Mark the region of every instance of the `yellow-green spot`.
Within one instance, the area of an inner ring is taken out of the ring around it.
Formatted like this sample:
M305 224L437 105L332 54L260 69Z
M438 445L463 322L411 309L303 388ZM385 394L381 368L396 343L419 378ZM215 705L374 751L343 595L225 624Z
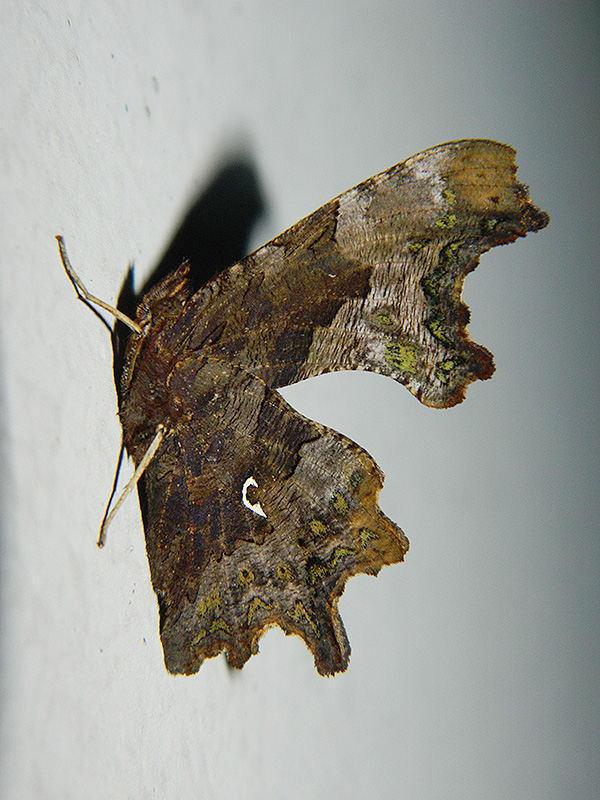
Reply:
M206 616L221 605L220 593L219 590L214 590L210 595L204 596L199 599L196 604L196 610L199 615Z
M451 242L443 247L440 252L440 260L447 263L451 262L455 263L457 260L459 248L464 244L464 240L457 240L452 242Z
M350 478L350 484L353 489L359 486L363 479L364 475L361 470L356 470L358 471L353 472Z
M290 582L293 578L293 574L290 566L284 563L279 563L276 568L276 576L279 581L284 585Z
M210 627L210 633L224 632L224 633L228 634L232 633L229 626L222 617L216 617L213 621Z
M196 645L204 638L208 635L208 631L205 629L200 629L196 636L192 639L190 646L190 647L194 647Z
M333 495L331 499L331 505L335 513L341 516L347 515L349 509L347 500L344 496L340 491L336 491Z
M416 370L416 355L414 347L396 342L386 344L385 357L386 361L395 369L407 373L414 373Z
M426 295L432 303L439 303L440 299L440 290L442 279L446 271L442 268L434 271L429 275L423 278L421 282L422 287Z
M456 194L452 190L447 188L442 191L442 196L445 201L450 205L454 205L456 198Z
M431 334L437 339L442 342L448 344L452 343L447 334L445 325L445 321L441 312L434 313L427 321L426 325Z
M243 586L248 586L253 582L255 577L253 571L246 567L244 567L239 570L238 575L238 583Z
M448 213L439 218L435 223L438 228L445 229L450 229L454 227L457 223L457 219L455 214Z
M378 323L385 327L390 327L394 325L394 321L390 314L384 311L379 311L381 312L376 313L375 317Z
M301 601L296 601L294 605L293 609L290 613L290 617L297 623L303 626L308 626L311 628L315 635L318 635L318 628L314 621L308 613Z
M321 539L328 535L330 531L327 525L320 520L316 519L310 521L309 528L315 539Z
M447 384L449 380L449 375L451 371L455 368L456 364L454 360L449 359L439 362L436 367L436 376L441 383Z
M359 529L358 538L361 548L366 549L368 542L375 540L379 538L377 534L372 530L368 528L364 527Z
M340 546L335 548L335 549L331 555L329 561L331 567L335 567L340 560L353 555L355 553L354 549L348 547Z
M488 234L493 233L499 221L495 218L489 218L484 221L484 232Z
M408 245L408 248L412 253L416 253L420 251L425 246L426 242L413 242Z
M318 559L307 563L307 567L308 581L311 587L315 588L323 582L329 573L326 565L322 560Z
M252 623L253 619L263 611L268 611L271 607L270 603L266 602L262 598L258 597L254 597L250 602L248 606L247 619L249 625Z

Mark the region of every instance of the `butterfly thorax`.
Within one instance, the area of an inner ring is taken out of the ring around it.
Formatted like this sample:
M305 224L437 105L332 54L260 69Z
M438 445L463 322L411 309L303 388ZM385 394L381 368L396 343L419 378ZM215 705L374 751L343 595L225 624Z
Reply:
M177 327L191 293L187 278L188 266L185 262L175 273L171 274L145 295L137 310L136 319L142 330L142 334L131 333L126 346L121 383L119 414L122 423L124 445L137 464L152 440L158 424L163 424L168 430L177 414L177 410L169 401L168 378L184 347L185 334Z

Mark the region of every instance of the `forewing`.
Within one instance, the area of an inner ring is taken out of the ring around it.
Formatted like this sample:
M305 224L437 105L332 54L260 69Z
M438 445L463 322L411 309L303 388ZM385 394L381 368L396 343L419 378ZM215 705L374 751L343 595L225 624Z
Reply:
M517 182L513 148L487 140L469 140L438 146L415 156L341 195L215 279L189 301L181 325L188 332L187 349L232 360L276 388L328 371L347 369L366 369L394 377L429 406L449 406L461 401L469 382L490 377L494 368L490 352L471 341L465 328L470 314L460 298L465 275L477 266L480 253L545 226L549 218L529 201L527 188Z

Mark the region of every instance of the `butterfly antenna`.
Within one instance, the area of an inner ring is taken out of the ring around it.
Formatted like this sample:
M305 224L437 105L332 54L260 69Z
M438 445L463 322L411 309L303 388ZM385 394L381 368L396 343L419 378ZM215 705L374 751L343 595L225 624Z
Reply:
M112 491L103 519L97 544L100 549L104 546L108 527L122 504L132 490L136 485L150 463L162 441L166 433L166 427L162 424L158 424L154 438L136 469L133 475L123 489L116 503L109 513L109 509L116 490L117 482L123 455L124 445L122 446Z
M138 334L142 334L142 329L137 323L118 309L91 294L86 288L71 265L63 238L60 234L56 236L58 244L61 260L65 270L74 287L79 299L88 304L93 304L98 306L111 314L117 319L122 322Z

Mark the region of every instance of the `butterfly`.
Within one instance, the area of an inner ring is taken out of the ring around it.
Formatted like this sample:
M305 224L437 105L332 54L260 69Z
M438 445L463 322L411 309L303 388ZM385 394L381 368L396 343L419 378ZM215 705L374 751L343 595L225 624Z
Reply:
M488 379L494 371L492 354L469 338L466 328L470 313L461 299L463 281L485 251L547 226L549 217L530 202L527 187L517 182L513 148L488 140L463 140L430 148L345 192L194 291L185 262L144 295L130 326L119 390L123 444L137 466L145 498L145 537L152 582L158 600L165 665L170 673L195 674L204 660L224 651L231 666L241 668L258 649L259 637L272 625L301 637L312 652L318 672L326 676L347 669L350 647L337 605L348 578L358 573L377 574L382 566L402 561L409 547L405 534L377 506L384 476L369 454L350 439L297 413L276 390L310 377L337 370L368 370L392 377L428 406L444 408L461 402L471 381ZM68 261L61 237L57 236L66 268Z

